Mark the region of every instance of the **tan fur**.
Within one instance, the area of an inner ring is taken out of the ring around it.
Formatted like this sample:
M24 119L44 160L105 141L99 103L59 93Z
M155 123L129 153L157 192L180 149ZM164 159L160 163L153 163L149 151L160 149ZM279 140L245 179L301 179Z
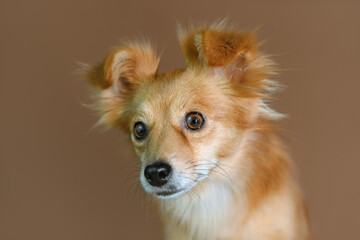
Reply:
M255 41L254 33L242 33L234 28L226 28L223 22L200 28L192 28L187 30L179 29L179 39L187 65L186 69L157 74L158 59L149 44L129 44L112 50L103 63L86 69L89 82L97 88L95 108L101 115L100 123L110 127L119 126L130 135L143 169L148 165L160 159L171 164L178 177L179 185L183 184L190 190L175 198L157 199L164 221L166 239L184 239L208 240L217 239L310 239L310 231L305 204L293 176L291 162L283 144L276 134L276 129L270 121L278 119L282 116L270 109L265 103L279 87L271 78L275 74L272 62L258 50L259 46ZM184 127L184 117L191 111L200 112L206 117L204 127L197 131L191 131ZM150 130L146 139L138 142L132 134L134 124L139 121L146 123ZM141 174L140 178L146 191L153 193L153 189L149 187Z

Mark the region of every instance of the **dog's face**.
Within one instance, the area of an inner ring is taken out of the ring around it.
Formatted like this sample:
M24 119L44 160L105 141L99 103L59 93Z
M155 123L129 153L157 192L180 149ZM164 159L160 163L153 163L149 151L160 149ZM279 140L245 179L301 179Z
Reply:
M243 132L250 127L259 115L268 113L262 102L261 91L265 91L265 82L270 62L256 52L257 48L252 35L237 34L233 32L221 32L209 29L180 34L182 49L189 66L184 70L177 70L163 74L157 74L158 60L148 43L133 44L113 50L102 64L89 69L88 76L93 85L99 88L97 107L101 114L101 122L109 126L119 126L129 134L142 167L140 174L141 183L146 191L160 198L172 198L184 194L208 177L213 169L232 155L241 141Z
M171 72L157 77L156 79L150 80L136 91L133 101L133 108L134 112L131 116L128 127L135 150L142 163L142 170L140 176L141 182L146 191L162 198L177 196L190 190L198 183L208 176L210 170L217 164L219 160L229 154L241 135L241 130L237 116L242 113L235 110L231 98L227 96L228 92L226 88L228 87L226 79L216 78L213 74L202 71L187 70Z

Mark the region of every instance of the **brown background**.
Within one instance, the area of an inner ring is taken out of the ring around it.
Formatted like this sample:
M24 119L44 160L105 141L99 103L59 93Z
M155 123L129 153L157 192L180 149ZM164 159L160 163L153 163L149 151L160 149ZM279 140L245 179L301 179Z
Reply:
M360 168L360 116L359 112L360 68L360 1L238 1L112 1L72 0L52 1L46 0L8 1L0 0L0 212L0 240L35 240L161 239L160 225L153 206L146 204L141 189L136 187L136 177L124 182L127 176L137 176L132 172L135 162L131 148L125 137L117 130L102 133L100 128L89 132L97 118L81 104L89 102L88 89L83 82L75 80L76 61L94 63L102 59L110 46L118 44L120 39L147 36L163 51L160 71L166 71L184 65L176 38L175 30L176 20L185 23L190 19L209 22L224 16L248 30L260 26L259 39L267 39L264 50L273 55L279 66L290 70L281 72L279 79L289 87L278 96L275 106L280 112L289 113L289 118L282 123L291 133L287 139L298 167L301 182L309 204L316 239L359 239Z

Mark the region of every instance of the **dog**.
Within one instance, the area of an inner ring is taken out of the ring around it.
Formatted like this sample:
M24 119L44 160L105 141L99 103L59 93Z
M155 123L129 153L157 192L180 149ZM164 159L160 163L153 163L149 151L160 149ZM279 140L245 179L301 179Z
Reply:
M159 59L148 41L129 42L112 49L102 63L85 68L87 81L94 87L94 107L100 116L99 123L108 128L119 127L130 136L136 154L141 162L140 181L145 191L154 196L159 206L164 225L165 238L169 240L228 240L232 239L255 240L298 240L311 239L311 233L306 205L293 173L292 163L285 147L276 130L275 122L284 116L268 107L271 96L280 89L280 85L272 79L276 74L275 64L259 50L260 44L255 39L255 31L246 33L222 21L217 23L200 27L178 28L178 36L187 68L158 74Z

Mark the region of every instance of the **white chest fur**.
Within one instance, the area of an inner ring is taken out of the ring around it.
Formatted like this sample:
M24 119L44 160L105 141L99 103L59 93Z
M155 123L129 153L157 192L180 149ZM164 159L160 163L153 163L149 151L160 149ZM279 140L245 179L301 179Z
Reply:
M237 216L239 208L234 209L234 200L233 193L230 187L222 182L207 179L207 182L202 182L203 188L201 189L194 189L187 194L177 199L165 200L162 204L163 210L167 217L165 224L170 225L168 226L169 231L180 232L187 236L187 239L206 240L218 239L221 236L225 236L232 230L231 221L232 218Z

